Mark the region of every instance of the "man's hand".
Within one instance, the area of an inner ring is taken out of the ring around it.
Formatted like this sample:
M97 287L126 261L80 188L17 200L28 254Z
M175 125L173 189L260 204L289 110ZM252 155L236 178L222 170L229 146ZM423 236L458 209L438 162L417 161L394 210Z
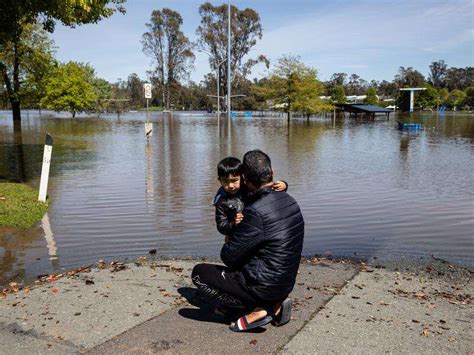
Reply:
M278 192L285 191L287 187L285 182L279 180L279 181L274 182L273 186L273 190L277 191Z
M229 236L227 235L225 235L225 241L223 242L228 243L229 241Z
M243 214L240 212L239 211L236 215L235 220L235 224L238 225L243 219Z

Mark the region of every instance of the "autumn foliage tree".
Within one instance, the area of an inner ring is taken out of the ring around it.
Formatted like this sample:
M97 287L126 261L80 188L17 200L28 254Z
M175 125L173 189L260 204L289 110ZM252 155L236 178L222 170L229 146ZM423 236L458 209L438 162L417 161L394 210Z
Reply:
M308 117L312 114L331 110L333 106L320 98L324 93L325 89L323 84L317 78L317 71L313 68L309 67L302 63L299 57L289 56L284 56L279 59L265 86L262 88L267 99L272 101L274 109L281 110L287 113L288 121L290 120L291 112L300 112Z

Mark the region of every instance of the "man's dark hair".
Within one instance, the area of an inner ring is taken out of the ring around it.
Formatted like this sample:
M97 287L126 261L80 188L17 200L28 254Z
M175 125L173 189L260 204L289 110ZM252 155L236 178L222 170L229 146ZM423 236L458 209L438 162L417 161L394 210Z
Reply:
M217 168L218 177L221 178L225 178L231 175L236 176L240 176L242 167L242 163L241 162L238 158L232 157L227 157L222 160L218 163Z
M273 177L271 162L270 157L266 154L260 150L253 150L248 152L244 156L242 166L242 172L245 176L245 179L253 184L257 188L264 184L272 181Z

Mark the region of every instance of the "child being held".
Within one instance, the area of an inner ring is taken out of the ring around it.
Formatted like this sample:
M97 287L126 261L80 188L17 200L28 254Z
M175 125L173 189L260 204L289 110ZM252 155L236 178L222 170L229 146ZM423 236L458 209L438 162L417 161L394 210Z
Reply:
M227 157L220 161L217 166L218 179L221 185L214 198L213 203L215 207L215 218L218 231L222 234L228 236L234 233L236 226L242 221L243 217L242 212L244 208L244 197L243 192L240 186L241 180L241 161L234 157ZM286 182L282 181L276 181L273 186L274 191L286 191L288 186Z

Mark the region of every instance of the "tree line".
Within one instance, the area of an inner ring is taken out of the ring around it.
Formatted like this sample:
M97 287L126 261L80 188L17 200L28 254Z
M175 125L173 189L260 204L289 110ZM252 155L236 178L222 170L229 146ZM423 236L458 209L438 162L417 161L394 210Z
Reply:
M400 101L399 89L410 87L425 88L425 90L417 92L415 99L416 107L420 109L435 109L443 105L451 109L461 108L472 109L474 105L474 67L459 68L449 67L443 59L430 63L428 79L421 73L411 67L400 67L392 82L373 80L369 82L354 74L349 76L345 73L334 73L326 83L326 95L330 95L333 102L344 103L348 95L367 95L365 103L385 105L392 104L388 101L384 102L382 98L391 98Z
M14 122L21 119L20 107L69 111L73 116L78 112L119 112L144 108L143 82L153 83L153 97L151 105L164 109L187 110L213 110L217 100L207 95L215 95L218 86L222 97L227 92L227 60L230 60L233 93L242 94L231 103L234 110L279 110L287 113L296 112L308 116L333 109L333 103L345 103L348 95L366 95L365 103L386 105L385 98L397 98L401 87L426 87L424 91L417 93L416 104L423 109L434 109L442 105L454 109L474 107L474 67L458 68L450 67L442 60L430 63L428 79L411 67L400 67L392 81L367 81L356 74L335 73L325 82L320 80L316 69L305 65L299 57L288 55L280 57L264 78L250 80L250 76L255 65L262 63L270 70L270 61L262 54L245 60L263 35L260 16L251 8L240 9L231 5L231 56L227 59L227 4L215 6L208 2L199 6L200 24L196 30L197 41L193 44L182 30L183 19L179 13L169 8L154 10L146 24L141 41L144 54L151 59L151 67L145 79L132 72L126 79L111 83L97 77L91 64L74 62L61 63L54 58L54 44L48 36L57 21L71 27L87 23L95 23L117 12L124 13L123 0L92 2L81 0L64 0L61 5L54 0L26 2L5 0L0 5L0 106L12 109ZM211 71L198 83L189 80L197 50L208 53ZM220 105L225 108L225 100Z

